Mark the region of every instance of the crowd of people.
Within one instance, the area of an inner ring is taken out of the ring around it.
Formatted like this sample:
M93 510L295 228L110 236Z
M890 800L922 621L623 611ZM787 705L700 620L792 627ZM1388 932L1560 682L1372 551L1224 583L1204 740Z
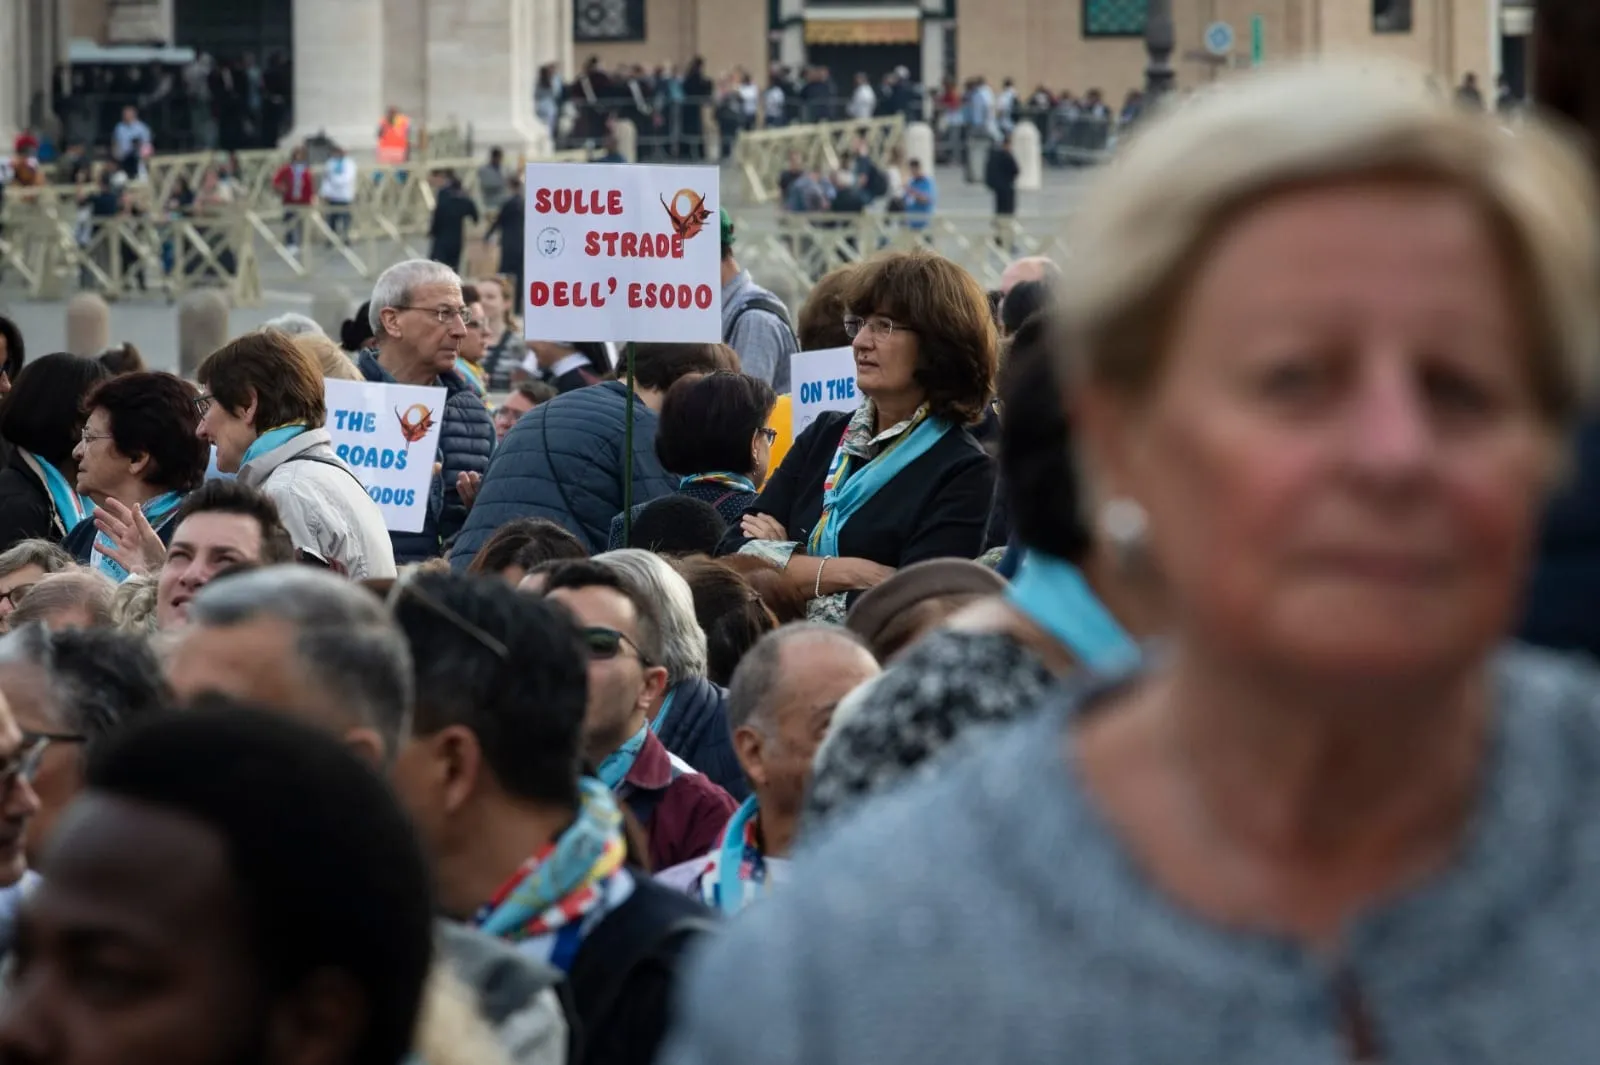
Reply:
M506 289L425 259L391 265L336 341L292 316L221 344L188 380L142 368L136 352L33 355L13 323L0 326L0 1061L479 1065L1043 1061L1584 1061L1600 1032L1587 1000L1600 886L1600 643L1592 553L1600 350L1600 195L1592 154L1534 120L1517 134L1368 65L1294 66L1222 84L1162 113L1085 190L1070 261L1017 260L993 296L957 264L920 248L881 253L825 276L793 319L797 351L851 346L862 403L785 434L789 364L749 343L636 343L630 382L591 344L525 340ZM437 386L446 397L423 529L393 532L326 432L325 378ZM1583 129L1600 134L1600 100L1561 91L1600 50L1592 4L1546 0L1549 93ZM724 293L748 286L723 217ZM1509 643L1518 632L1566 655Z

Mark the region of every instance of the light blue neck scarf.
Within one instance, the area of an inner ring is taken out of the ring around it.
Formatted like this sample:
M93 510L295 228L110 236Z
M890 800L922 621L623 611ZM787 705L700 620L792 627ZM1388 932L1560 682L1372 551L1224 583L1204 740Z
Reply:
M856 470L853 466L858 460L844 451L844 440L839 443L825 487L822 513L807 547L813 556L839 557L839 537L845 524L852 515L895 477L930 450L954 427L950 422L929 416L924 418L886 450Z
M129 575L124 567L103 552L115 545L105 532L98 532L91 553L91 566L118 583L125 581ZM184 493L173 491L157 496L141 504L141 509L152 528L158 530L161 525L178 507L184 499Z
M1028 550L1016 576L1007 593L1008 600L1065 648L1087 669L1097 672L1117 672L1134 664L1140 655L1138 646L1098 599L1076 567L1066 561L1037 551Z
M738 809L725 828L711 868L705 872L702 884L702 900L725 915L734 915L744 909L747 883L765 891L768 878L765 857L757 845L752 825L759 812L758 798L751 794Z
M95 504L86 496L79 495L61 472L50 462L36 454L20 449L28 462L35 466L40 473L54 509L65 531L69 534L77 524L91 515Z
M643 726L619 748L606 757L597 769L597 775L608 788L614 790L620 786L630 771L645 742L650 730L648 724Z
M293 423L271 429L261 434L246 450L240 464L241 469L252 460L272 451L307 431L307 426L303 423Z
M675 696L675 688L667 692L656 715L649 725L651 731L659 735L667 718Z

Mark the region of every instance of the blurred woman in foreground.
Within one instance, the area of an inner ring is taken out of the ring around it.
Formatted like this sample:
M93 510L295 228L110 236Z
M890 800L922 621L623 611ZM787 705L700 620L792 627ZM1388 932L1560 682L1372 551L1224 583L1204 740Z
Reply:
M1600 1039L1600 1014L1589 1005L1600 964L1600 672L1587 663L1501 647L1517 609L1540 507L1557 480L1574 420L1596 393L1600 220L1584 161L1534 125L1512 136L1426 92L1421 77L1368 67L1287 70L1222 85L1149 127L1095 178L1076 218L1061 296L1069 337L1058 355L1083 427L1089 499L1125 564L1154 566L1170 609L1170 647L1144 666L1053 703L919 782L837 824L796 865L791 883L707 948L667 1062L1034 1062L1508 1061L1583 1062Z

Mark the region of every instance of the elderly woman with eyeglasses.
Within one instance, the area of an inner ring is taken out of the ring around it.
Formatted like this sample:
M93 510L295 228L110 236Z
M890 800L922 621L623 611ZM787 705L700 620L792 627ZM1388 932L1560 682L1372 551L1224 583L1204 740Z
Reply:
M1509 646L1545 498L1560 482L1574 426L1600 390L1600 206L1582 153L1530 122L1511 134L1428 91L1421 73L1371 64L1277 71L1219 85L1145 128L1091 184L1073 221L1056 364L1081 426L1087 501L1125 569L1158 575L1167 613L1163 648L1121 673L1058 691L1021 720L938 765L932 778L870 801L816 841L787 887L706 949L662 1065L1012 1062L1023 1063L1588 1062L1600 1040L1600 672L1593 662ZM1058 570L1038 591L1066 595L1071 575Z
M217 447L218 468L273 499L295 547L353 579L393 577L396 571L395 558L382 512L351 468L335 452L327 429L324 379L314 358L287 336L269 329L242 336L209 355L196 372L201 385L199 437Z
M938 557L975 558L983 551L994 491L993 462L967 428L980 419L993 391L998 340L984 291L974 278L949 260L923 250L887 253L854 270L842 294L846 331L853 339L858 389L865 400L855 412L826 412L804 430L759 497L724 540L720 553L753 553L783 567L787 580L811 600L809 611L816 618L841 621L849 594L873 587L903 566Z

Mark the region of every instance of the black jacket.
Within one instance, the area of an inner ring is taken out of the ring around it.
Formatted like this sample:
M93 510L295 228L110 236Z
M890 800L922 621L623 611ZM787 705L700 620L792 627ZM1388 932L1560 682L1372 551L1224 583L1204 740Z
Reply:
M86 520L81 522L61 540L61 547L81 565L87 566L90 562L97 531L94 521ZM154 529L163 544L170 545L176 526L176 509Z
M623 450L627 388L622 382L611 381L559 395L524 415L507 434L495 454L466 523L451 553L452 567L463 571L479 548L499 526L519 517L544 517L565 526L596 553L605 551L612 519L623 507ZM654 453L657 415L636 398L633 461L633 500L640 503L671 493L679 482L664 471Z
M702 677L691 677L679 683L672 691L672 703L658 736L664 746L725 790L737 801L742 802L749 794L749 785L734 751L726 710L727 691Z
M464 223L469 220L477 223L479 216L476 204L462 189L459 184L448 185L439 192L430 227L430 234L435 252L455 251L457 261L464 242Z
M522 196L514 196L503 204L486 235L486 239L498 232L500 247L500 273L521 277L524 267L523 257L525 242L525 205Z
M417 533L390 532L396 564L419 562L437 557L466 522L467 510L456 491L456 481L461 472L486 473L497 440L492 418L480 397L454 370L440 374L436 385L447 391L437 459L442 465L442 474L434 477L427 518L423 530ZM358 357L358 366L367 381L395 383L395 379L381 366L373 349L364 349Z
M1013 153L999 146L989 153L986 166L985 183L995 194L996 215L1007 216L1014 215L1016 210L1016 183L1021 171Z
M1525 598L1525 615L1518 629L1517 637L1533 644L1563 650L1578 650L1600 658L1600 515L1600 420L1584 424L1577 437L1572 473L1563 491L1552 501L1544 521L1538 551Z
M44 485L24 461L20 454L13 449L10 459L0 473L0 551L6 550L25 539L38 538L58 542L64 534L64 528L55 513L54 507Z
M995 485L995 468L990 457L966 429L958 429L948 433L861 506L839 533L840 556L862 558L898 569L920 561L942 557L977 558L983 551ZM821 515L823 480L852 414L846 411L821 414L801 435L748 513L767 513L782 522L791 540L806 544ZM718 548L721 554L733 554L748 541L736 523Z

